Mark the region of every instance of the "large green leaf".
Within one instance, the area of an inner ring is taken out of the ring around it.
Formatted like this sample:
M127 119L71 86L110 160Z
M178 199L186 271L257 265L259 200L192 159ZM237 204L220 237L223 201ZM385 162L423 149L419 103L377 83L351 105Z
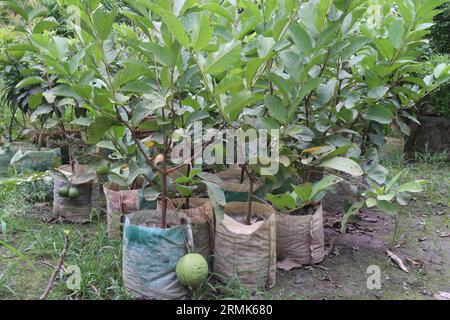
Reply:
M96 119L89 126L87 130L87 138L86 142L89 144L95 144L102 140L104 137L107 131L111 128L115 121L112 118L108 117L100 117Z
M233 19L232 15L225 7L219 6L221 5L214 3L210 2L201 5L200 8L210 11L219 15L225 18L231 22Z
M412 181L401 185L397 188L397 192L410 192L415 193L422 192L423 190L422 184L416 181Z
M189 37L186 32L184 27L179 18L178 18L173 14L167 10L159 9L158 8L157 12L160 16L163 22L164 22L171 33L179 43L186 47L189 47L190 43L190 41Z
M20 81L16 86L16 90L19 90L25 87L27 87L31 85L36 84L44 83L45 81L45 80L38 76L30 76Z
M389 124L391 123L394 116L392 112L390 110L383 106L377 105L373 106L370 106L366 112L362 115L364 119L374 121L383 124Z
M204 66L204 72L212 74L217 74L222 72L226 70L238 60L240 56L241 48L241 43L235 40L234 41L221 45L218 51L212 54L207 57L206 62Z
M113 81L113 85L115 89L119 88L123 85L131 81L135 80L148 73L148 71L145 66L141 65L130 65L119 71L115 76Z
M210 17L205 14L200 14L198 19L195 25L194 31L192 36L191 43L192 48L197 52L201 50L208 45L209 41L213 34L213 28L211 24Z
M311 196L313 197L319 193L319 192L323 191L336 184L342 181L343 181L343 179L339 177L332 175L328 175L317 182L313 184L312 190L312 194Z
M403 38L405 31L405 27L403 23L400 19L397 19L390 25L389 30L389 38L394 48L399 49L401 46L403 42Z
M35 25L33 29L33 33L38 34L36 33L41 33L45 30L52 29L57 27L60 25L56 22L51 20L42 20Z
M97 34L101 40L106 40L109 36L112 30L112 27L116 17L117 13L117 9L115 6L112 11L108 12L100 8L95 11L93 19L94 23L95 31L96 29Z
M313 188L312 184L308 182L302 185L293 187L293 190L297 196L299 200L303 203L309 203L312 198Z
M228 116L231 120L235 120L244 108L252 100L252 96L250 92L248 91L243 91L239 93L234 95L233 96L230 102L224 107L224 111Z
M363 175L363 172L359 164L352 160L347 158L341 157L336 157L331 159L330 159L320 164L321 167L330 168L335 170L344 172L356 177L359 176Z
M280 122L280 123L284 124L286 123L287 109L280 98L273 96L266 96L265 99L265 104L268 110L270 116L274 118Z
M296 206L296 202L295 200L291 195L287 194L283 194L277 195L267 194L266 197L268 201L272 203L272 205L282 212L287 210L291 210L295 208Z
M298 24L292 24L290 28L290 32L292 39L293 39L296 46L298 48L305 53L311 53L313 50L313 45L310 37L306 31Z

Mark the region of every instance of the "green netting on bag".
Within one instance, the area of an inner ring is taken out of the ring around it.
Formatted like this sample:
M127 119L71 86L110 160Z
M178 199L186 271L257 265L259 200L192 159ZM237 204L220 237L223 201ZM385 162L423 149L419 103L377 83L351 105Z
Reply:
M51 150L31 151L27 151L23 152L20 148L10 161L11 167L18 173L38 171L44 171L52 169L61 166L61 153L59 148Z
M135 298L146 299L185 299L188 295L188 291L177 279L175 270L178 260L187 253L187 244L188 226L179 224L177 217L169 214L168 219L173 227L165 229L151 226L160 222L160 212L155 210L148 210L130 214L125 217L123 249L123 275L126 290Z

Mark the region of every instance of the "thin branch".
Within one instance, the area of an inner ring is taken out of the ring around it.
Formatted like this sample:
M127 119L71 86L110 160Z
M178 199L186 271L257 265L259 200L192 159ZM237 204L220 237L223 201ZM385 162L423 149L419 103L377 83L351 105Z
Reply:
M64 246L58 262L52 274L47 287L44 292L39 299L40 300L46 300L48 296L52 290L54 286L56 278L62 267L69 248L69 239L68 235L65 234L64 239Z

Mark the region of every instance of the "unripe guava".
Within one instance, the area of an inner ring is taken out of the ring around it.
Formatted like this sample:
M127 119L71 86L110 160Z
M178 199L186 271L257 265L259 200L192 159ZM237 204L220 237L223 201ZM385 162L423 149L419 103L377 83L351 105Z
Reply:
M62 187L58 190L58 194L62 197L68 197L69 189L69 187L68 186L64 186Z
M68 197L73 200L79 197L80 195L80 193L78 189L74 187L71 187L68 191Z
M182 285L191 286L198 286L207 279L208 275L208 266L207 262L203 256L199 254L195 253L191 253L182 257L178 262L176 266L176 272L177 278Z

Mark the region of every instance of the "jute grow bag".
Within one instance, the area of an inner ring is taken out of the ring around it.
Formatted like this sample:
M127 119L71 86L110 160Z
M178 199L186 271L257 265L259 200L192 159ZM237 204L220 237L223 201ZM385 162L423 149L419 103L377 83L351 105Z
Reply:
M193 237L194 248L194 252L201 254L207 261L210 266L211 263L211 259L214 237L214 215L212 203L209 199L203 198L190 198L189 202L190 208L188 209L182 209L182 205L186 203L186 199L172 199L168 201L168 208L174 210L178 210L188 217L190 219ZM158 209L161 209L161 203L158 201Z
M216 176L222 179L222 183L220 185L225 194L226 202L232 202L234 201L239 202L243 202L248 200L248 193L250 189L250 185L246 176L243 182L244 183L240 183L241 172L241 168L229 168L229 169L216 173ZM259 181L253 184L253 191L256 195L260 187Z
M235 220L236 219L243 221L247 211L247 203L239 202L230 202L225 205L223 220L217 221L216 228L216 234L214 252L214 261L213 270L219 280L225 281L235 275L237 275L242 285L248 288L253 289L264 287L270 288L275 285L276 271L276 228L275 211L269 206L260 203L254 202L252 212L253 218L262 218L263 220L255 222L251 225L246 225Z
M103 184L103 190L106 198L107 218L107 228L110 239L117 240L121 240L123 218L125 215L146 209L155 209L155 204L145 200L143 188L131 190L120 190L117 185L111 183Z
M296 215L276 214L277 238L277 258L280 260L279 265L287 265L282 269L290 269L304 265L309 265L318 263L322 261L325 255L324 246L324 240L323 217L322 206L319 206L312 215Z
M83 223L89 221L92 207L92 186L95 179L95 175L91 175L78 178L77 177L71 178L73 174L70 165L66 165L59 168L58 170L67 176L70 180L69 185L75 187L77 188L80 194L78 198L74 199L70 199L66 197L61 197L58 192L60 188L68 185L67 181L57 176L55 177L54 182L53 197L54 195L53 204L53 213L62 217L68 222ZM78 176L85 170L86 166L77 166L74 173Z
M98 211L101 212L105 210L106 210L107 205L106 198L105 194L103 190L103 184L97 179L96 179L93 184L92 189L92 207Z
M61 153L59 148L51 150L32 151L28 151L22 152L21 148L17 152L13 157L10 162L10 164L18 173L36 171L44 171L48 170L53 169L61 165Z
M187 224L182 224L177 214L169 211L167 215L167 220L173 227L166 229L152 227L152 225L160 223L161 213L157 210L149 210L136 212L125 217L123 251L123 276L125 288L134 298L143 299L186 299L188 295L188 291L177 279L175 270L176 264L180 258L188 252L189 229Z

